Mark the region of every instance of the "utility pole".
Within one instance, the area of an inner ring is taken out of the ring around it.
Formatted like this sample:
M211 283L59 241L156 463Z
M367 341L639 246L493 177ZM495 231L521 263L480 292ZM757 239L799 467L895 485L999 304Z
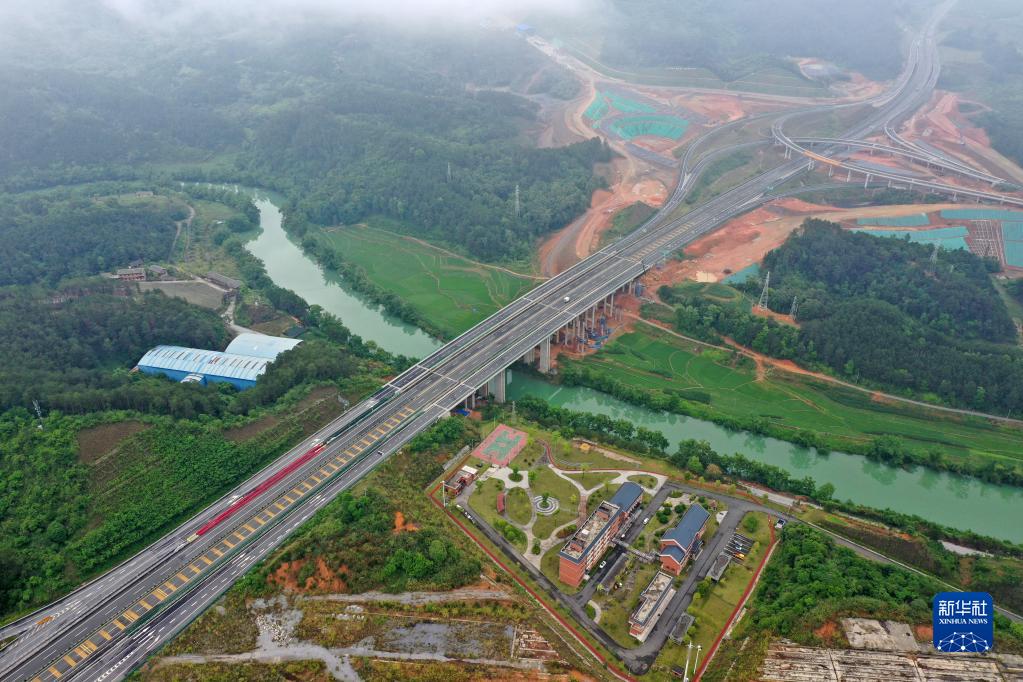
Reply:
M790 315L794 320L796 315L798 307L798 301L797 296L794 296L791 306L790 311Z
M756 308L762 310L767 310L770 277L770 271L768 271L764 280L764 285Z
M684 671L684 682L689 682L689 668L690 658L693 646L691 639L688 644L687 651L687 656Z
M516 184L515 189L515 215L517 219L520 214L520 189L518 184Z

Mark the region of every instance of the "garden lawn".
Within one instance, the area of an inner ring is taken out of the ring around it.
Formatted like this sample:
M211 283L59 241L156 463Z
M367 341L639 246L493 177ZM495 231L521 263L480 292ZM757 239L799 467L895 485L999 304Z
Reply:
M576 519L578 515L579 492L572 484L556 475L549 467L538 467L535 471L535 477L531 484L531 490L534 496L549 493L551 497L558 499L560 507L555 514L548 516L538 516L533 528L534 536L542 540L548 538L555 529Z

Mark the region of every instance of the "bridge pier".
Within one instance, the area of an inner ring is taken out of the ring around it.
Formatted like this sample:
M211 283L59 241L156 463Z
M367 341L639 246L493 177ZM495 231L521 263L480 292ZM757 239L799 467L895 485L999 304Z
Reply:
M493 398L494 402L498 404L502 404L506 402L506 369L502 369L499 373L492 378L487 384L486 389Z
M551 364L551 340L549 336L540 343L540 355L538 367L540 372L545 374L550 372Z

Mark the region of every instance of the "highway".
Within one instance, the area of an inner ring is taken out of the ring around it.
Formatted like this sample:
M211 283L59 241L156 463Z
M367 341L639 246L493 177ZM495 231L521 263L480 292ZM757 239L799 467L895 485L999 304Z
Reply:
M645 226L550 279L402 373L369 400L358 405L174 531L119 566L36 613L0 629L0 640L17 637L0 655L0 676L5 680L119 680L198 615L256 562L269 554L286 536L343 490L350 487L405 444L554 333L575 321L595 304L629 284L665 256L730 219L769 200L771 189L807 171L805 158L784 163L677 217L673 217L708 158L704 158L685 174L664 207ZM905 69L891 92L874 101L869 117L841 138L857 138L888 125L927 98L936 78L934 31L948 5L944 4L911 47ZM244 508L191 543L187 539L231 506L232 502L280 473L292 460L316 448L310 459L250 501Z

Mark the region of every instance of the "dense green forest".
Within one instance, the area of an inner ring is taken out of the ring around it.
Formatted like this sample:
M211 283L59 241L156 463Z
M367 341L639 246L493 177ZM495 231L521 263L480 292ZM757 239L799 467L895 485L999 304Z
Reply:
M1011 344L1015 337L1012 321L988 274L989 264L964 250L940 251L932 264L933 250L922 245L846 231L831 223L811 220L782 246L766 256L763 270L771 272L772 295L769 303L773 310L787 313L794 297L799 300L796 328L750 313L746 306L725 304L686 293L680 289L662 288L661 299L676 306L677 329L706 338L724 334L759 352L829 369L846 377L911 395L930 396L954 405L1004 413L1023 409L1023 353ZM759 282L749 283L751 296L758 293Z
M895 6L888 0L849 3L838 0L781 0L769 3L736 0L677 3L666 0L639 3L631 0L606 0L582 16L536 17L540 28L552 26L584 41L601 44L598 56L604 63L621 68L664 67L704 67L725 81L734 81L766 65L793 69L789 56L812 56L826 59L878 78L894 77L901 63L900 49L902 33L899 22L911 18L921 2L899 2Z
M34 65L32 54L46 51L47 36L11 58L13 69L0 75L0 82L11 95L0 108L0 186L13 191L88 180L144 178L244 182L279 190L288 197L289 228L301 234L311 227L355 222L379 214L396 219L404 228L488 260L526 257L535 238L566 224L588 206L591 193L604 182L593 174L593 163L610 159L610 152L596 140L558 149L536 149L530 138L539 130L535 97L572 97L578 87L574 78L507 30L440 26L415 29L352 21L341 25L282 27L273 40L243 34L204 43L197 51L190 40L169 44L165 35L153 34L153 51L142 53L114 25L94 47L106 57L84 74L74 65L43 70ZM90 35L81 39L82 61L89 59ZM142 69L118 68L118 61L137 60Z
M55 283L64 278L91 275L127 266L133 260L159 261L167 258L176 232L174 221L186 218L187 212L183 205L171 203L164 207L148 203L124 203L115 198L94 200L84 198L56 201L37 195L0 202L0 285L19 284Z

